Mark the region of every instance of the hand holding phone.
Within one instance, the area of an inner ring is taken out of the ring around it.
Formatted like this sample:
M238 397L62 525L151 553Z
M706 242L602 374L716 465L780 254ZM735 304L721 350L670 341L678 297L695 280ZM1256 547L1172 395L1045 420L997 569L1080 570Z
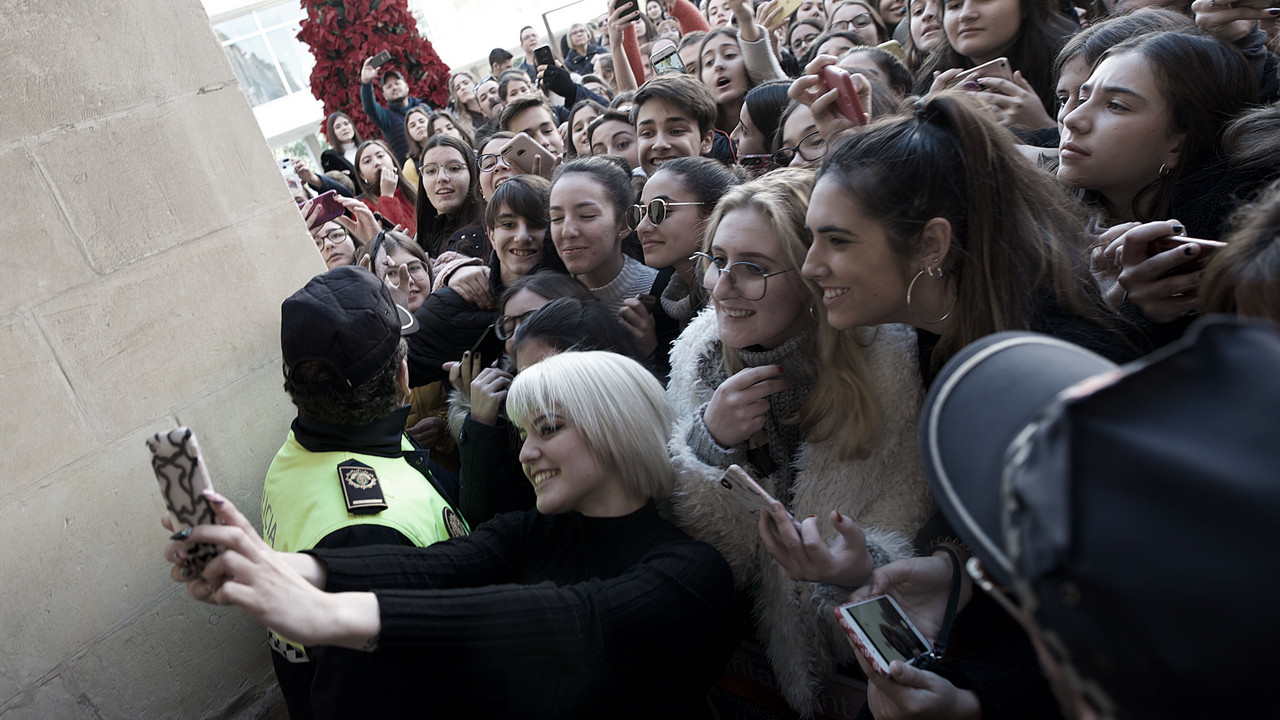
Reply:
M316 197L312 202L314 207L318 207L318 212L309 229L313 230L322 226L326 223L334 220L344 214L344 207L338 202L336 190L329 190Z
M522 131L505 144L499 151L505 162L511 167L523 174L536 174L549 178L556 162L556 158L552 153L526 133ZM535 159L541 160L535 165Z
M834 89L838 91L838 97L836 101L837 111L844 117L858 126L866 124L867 117L848 71L836 65L827 65L821 69L821 78L829 90Z
M651 57L651 62L657 75L674 74L687 74L687 70L679 56L677 46L668 40L660 47L656 42Z
M980 78L989 77L1000 78L1014 83L1013 73L1007 58L1000 57L977 66L959 74L953 80L952 85L957 85L969 81L975 81Z
M166 432L157 433L146 441L152 456L151 463L167 508L174 520L174 529L179 531L200 524L217 524L217 518L209 501L202 493L213 488L194 433L187 427L179 427ZM189 551L189 564L198 576L207 563L217 556L219 549L215 545L199 544Z
M543 45L534 50L535 65L540 66L553 67L555 64L555 57L551 46L547 45Z
M733 464L724 470L718 481L719 486L733 496L747 510L752 513L762 510L768 514L771 504L777 501L766 491L737 464Z
M875 670L883 676L889 677L889 664L894 660L910 664L931 650L931 646L894 599L886 594L861 601L842 605L835 610L837 619L853 646L861 652Z
M390 61L391 55L388 50L384 50L371 58L370 63L371 67L377 68L385 64Z

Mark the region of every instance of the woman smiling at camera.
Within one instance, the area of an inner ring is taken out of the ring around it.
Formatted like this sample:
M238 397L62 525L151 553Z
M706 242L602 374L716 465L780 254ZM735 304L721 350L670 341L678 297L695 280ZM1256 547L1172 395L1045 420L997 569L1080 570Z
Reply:
M692 540L660 518L653 502L669 493L673 475L664 450L673 413L657 381L635 361L602 351L555 355L522 371L510 388L507 407L524 440L519 459L537 495L537 510L501 515L465 536L424 548L378 547L293 553L272 552L230 502L212 496L222 525L198 525L187 542L174 541L165 550L173 575L197 600L238 605L258 621L299 642L363 650L374 667L368 687L332 708L335 717L409 717L427 710L438 717L617 718L691 717L705 708L705 693L721 672L730 648L732 578L723 558L709 546ZM204 577L184 577L185 549L195 542L217 543L226 550L205 568Z
M840 329L906 322L919 329L919 363L927 382L960 348L988 334L1006 330L1032 330L1063 338L1123 363L1138 353L1102 300L1085 264L1081 236L1085 218L1052 179L1019 156L1007 134L962 94L950 92L920 98L909 116L884 120L839 142L822 162L807 219L814 240L802 267L805 276L820 286L828 323Z
M804 224L813 172L783 168L726 192L708 222L702 255L703 281L713 305L688 324L672 351L669 391L678 419L670 445L678 474L672 509L680 527L720 549L733 568L737 584L755 597L755 623L788 704L800 713L813 713L820 684L830 679L839 664L853 662L853 651L831 612L881 564L914 554L910 540L933 510L916 447L916 420L923 392L913 363L914 333L902 325L865 333L839 332L822 322L818 295L799 272L808 239ZM720 486L720 475L731 463L744 467L778 502L758 519ZM788 515L804 520L797 531Z

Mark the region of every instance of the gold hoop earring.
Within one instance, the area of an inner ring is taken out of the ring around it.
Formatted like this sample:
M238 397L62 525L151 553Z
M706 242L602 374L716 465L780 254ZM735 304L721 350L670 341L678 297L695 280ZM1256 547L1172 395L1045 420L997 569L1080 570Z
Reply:
M914 286L921 276L928 273L931 278L941 280L943 274L939 267L936 266L937 260L935 258L935 267L921 269L913 278L908 287L906 295L906 302L908 311L914 315L915 311L912 307L912 295ZM953 297L951 305L943 315L935 320L922 322L926 325L932 325L940 323L946 320L950 315L954 309L957 300ZM932 273L935 269L938 271L936 276Z

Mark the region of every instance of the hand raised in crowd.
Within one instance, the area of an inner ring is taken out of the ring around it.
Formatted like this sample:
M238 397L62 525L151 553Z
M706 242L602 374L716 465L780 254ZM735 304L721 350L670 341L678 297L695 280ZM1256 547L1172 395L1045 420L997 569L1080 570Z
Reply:
M206 603L238 606L258 622L300 643L362 648L381 628L376 596L371 593L326 593L321 590L326 580L325 569L318 560L306 554L277 552L269 547L235 506L217 493L206 490L206 494L220 523L196 525L179 540L176 535L165 547L164 558L172 564L171 576L175 581L185 583L189 596ZM189 572L187 554L196 543L214 544L221 548L220 554L206 565L201 577ZM161 524L171 533L175 528L167 514Z
M398 185L399 177L398 171L394 168L381 168L379 171L379 185L380 196L389 196L394 195Z
M611 47L619 47L623 40L623 32L628 25L639 18L639 11L636 4L637 0L630 0L628 2L611 9L607 21L607 31Z
M963 68L953 68L943 71L934 71L933 78L929 91L930 94L940 92L953 86L957 78L967 70Z
M1138 226L1138 222L1129 222L1110 227L1100 235L1090 254L1090 268L1104 301L1112 308L1118 310L1125 300L1125 290L1119 283L1119 275L1123 267L1120 256L1120 252L1123 246L1122 237L1128 230Z
M760 36L750 0L726 0L737 23L741 40L745 42L754 42L759 40Z
M734 447L746 441L764 428L766 416L770 406L767 396L789 388L791 384L781 376L785 369L777 364L743 369L725 380L714 392L704 412L703 419L708 431L717 443L725 447Z
M1256 21L1265 20L1273 20L1280 17L1280 8L1270 8L1260 9L1246 6L1226 0L1195 0L1191 5L1196 24L1207 33L1227 42L1232 42L1248 35L1254 29Z
M480 354L468 351L464 353L460 362L447 362L442 364L442 369L448 374L451 385L469 400L473 380L477 377L484 368Z
M493 300L489 283L490 268L482 265L474 265L460 268L452 273L447 282L447 286L453 289L462 299L479 308L486 310L493 310Z
M792 83L788 91L788 96L800 103L810 107L817 130L829 141L856 125L837 110L839 89L828 88L820 75L822 68L837 64L837 58L829 55L818 55L804 68L804 73ZM869 123L874 117L870 83L862 74L852 73L850 78Z
M318 189L322 186L320 180L306 163L300 158L291 158L291 162L294 170L301 181L314 188Z
M775 500L770 506L770 513L761 513L758 530L765 548L793 579L806 581L827 583L852 588L862 585L872 573L875 563L867 548L865 534L857 523L837 511L831 511L830 520L838 535L829 543L823 539L816 516L811 516L797 523L781 504Z
M785 41L785 29L789 26L790 14L785 12L786 7L775 0L768 0L757 7L755 13L755 23L765 29L771 49L776 56L780 56L779 49L779 44Z
M1117 280L1127 293L1127 299L1135 303L1149 320L1158 323L1168 323L1199 309L1201 303L1198 294L1202 270L1187 268L1203 255L1204 248L1194 243L1183 243L1165 251L1152 253L1151 242L1185 232L1185 228L1175 220L1146 223L1130 229L1118 240L1121 269Z
M876 720L922 720L929 719L962 720L979 720L983 715L977 695L971 691L960 689L938 674L895 660L890 663L890 673L888 678L879 674L861 652L854 652L855 656L868 680L867 702Z
M360 82L363 84L368 84L373 82L377 75L377 68L372 65L373 55L365 60L361 68L360 75Z
M513 376L509 373L494 367L485 367L470 383L471 408L470 413L472 419L485 425L491 426L496 425L499 413L503 407Z
M889 563L875 570L866 584L856 590L850 597L850 601L859 601L882 595L892 595L919 630L931 643L936 642L940 633L950 593L950 586L954 567L949 556L940 552L929 556L906 558ZM961 587L957 608L957 613L967 605L973 594L972 579L960 569Z
M643 302L636 298L625 298L618 314L623 325L634 340L639 348L646 356L652 353L657 347L658 343L655 324L652 315Z
M421 447L428 449L435 447L442 436L445 426L445 422L443 418L436 416L430 416L422 419L406 430L407 434Z
M335 198L346 210L345 214L334 220L341 225L351 234L353 238L363 246L367 246L371 244L382 229L372 210L362 201L336 194Z
M309 230L313 233L324 224L317 222L321 211L321 206L315 202L315 198L311 198L304 201L299 207L299 209Z
M1056 120L1049 116L1031 84L1023 77L1020 71L1015 71L1013 82L999 77L985 77L970 81L975 85L970 87L968 81L963 89L982 92L981 98L985 104L994 108L1000 123L1005 126L1017 130L1029 131L1056 127Z

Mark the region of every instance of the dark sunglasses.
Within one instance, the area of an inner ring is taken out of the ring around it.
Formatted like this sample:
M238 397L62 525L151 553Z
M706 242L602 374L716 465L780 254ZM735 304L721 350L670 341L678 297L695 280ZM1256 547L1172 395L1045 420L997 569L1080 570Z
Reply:
M703 202L669 202L661 198L656 198L646 205L642 204L633 205L627 209L626 219L629 227L633 230L637 229L639 224L647 215L654 226L659 225L667 218L668 208L680 206L703 206L713 203Z

